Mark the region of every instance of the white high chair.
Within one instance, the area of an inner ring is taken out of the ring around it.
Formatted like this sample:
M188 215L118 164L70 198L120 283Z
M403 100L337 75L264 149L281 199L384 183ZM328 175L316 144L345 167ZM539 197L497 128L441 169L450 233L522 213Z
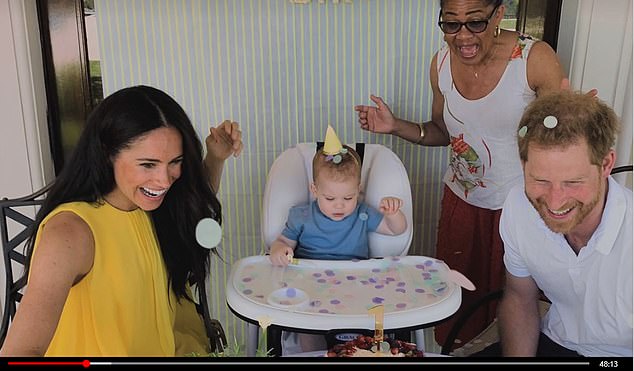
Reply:
M361 195L360 200L378 209L378 205L383 197L390 196L397 197L403 200L402 211L407 219L407 228L405 232L396 236L383 235L376 233L369 233L370 257L402 256L408 253L413 234L413 209L410 182L404 165L394 152L381 144L357 144L356 148L362 160L361 183ZM317 143L300 143L279 155L270 168L264 192L261 225L261 231L267 254L274 240L281 234L285 225L289 210L293 206L311 202L314 198L308 188L312 180L312 161L317 149ZM423 330L416 330L416 341L420 348L423 343ZM257 326L250 326L249 331L258 331ZM287 341L282 347L286 353Z
M357 148L362 160L361 183L361 200L378 209L379 202L383 197L390 196L397 197L403 200L402 212L406 215L407 230L399 236L392 236L370 233L369 238L370 257L378 257L407 255L413 235L412 199L409 179L403 163L389 148L379 144L358 144ZM317 148L317 143L300 143L279 155L270 168L264 192L261 225L261 232L267 253L272 243L281 233L285 225L289 209L293 206L309 203L314 199L308 188L312 180L312 161Z

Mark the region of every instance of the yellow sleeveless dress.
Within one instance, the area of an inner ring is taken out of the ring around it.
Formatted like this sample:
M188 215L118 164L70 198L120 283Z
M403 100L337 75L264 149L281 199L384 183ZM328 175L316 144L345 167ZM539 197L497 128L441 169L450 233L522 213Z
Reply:
M53 216L64 211L70 211L81 217L89 226L93 233L95 244L94 264L90 272L79 282L71 288L54 335L47 351L46 356L167 356L182 355L193 352L204 354L207 350L207 342L202 321L192 302L183 299L178 303L167 283L167 274L154 231L150 215L141 209L130 211L119 210L108 204L96 205L84 202L73 202L60 205L45 218L40 228ZM40 233L34 245L37 250Z

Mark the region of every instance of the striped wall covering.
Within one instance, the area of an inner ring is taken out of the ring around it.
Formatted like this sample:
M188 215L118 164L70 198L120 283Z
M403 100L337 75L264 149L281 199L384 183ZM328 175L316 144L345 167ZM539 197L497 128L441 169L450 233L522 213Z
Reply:
M212 259L210 293L212 314L222 322L230 337L244 343L247 326L226 308L224 293L230 263L244 257L263 253L260 235L260 216L261 200L268 170L277 154L299 142L321 140L329 123L334 127L343 142L381 143L391 148L403 161L410 177L414 202L415 232L410 254L433 255L441 192L441 178L448 165L448 149L415 146L393 136L370 134L359 129L353 105L370 103L369 95L373 93L383 97L398 117L421 123L431 117L431 93L428 70L431 58L443 41L436 23L440 4L434 0L355 0L351 2L311 1L306 4L295 4L287 0L95 0L105 96L129 85L144 84L162 88L183 105L203 139L209 127L227 119L238 121L242 126L245 150L239 158L227 161L219 195L224 208L223 239L220 251L225 260Z

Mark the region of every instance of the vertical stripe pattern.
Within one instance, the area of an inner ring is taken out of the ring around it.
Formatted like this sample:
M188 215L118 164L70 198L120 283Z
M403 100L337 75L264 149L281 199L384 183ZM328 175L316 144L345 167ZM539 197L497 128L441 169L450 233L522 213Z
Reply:
M227 118L241 123L245 147L242 156L227 161L219 194L224 210L223 237L220 252L223 259L212 258L209 294L213 316L222 322L230 336L245 344L246 326L227 309L224 295L230 264L240 258L264 253L260 233L261 203L268 170L280 152L300 142L322 140L327 125L331 123L344 143L381 143L391 148L403 161L410 177L414 202L414 237L410 254L433 256L442 187L441 179L448 163L448 149L415 146L398 138L364 132L359 128L354 105L371 103L369 94L379 95L388 103L396 116L415 122L430 120L432 99L428 74L431 59L443 40L435 23L439 5L437 0L355 0L351 3L313 0L307 4L294 4L286 0L95 0L96 4L104 94L109 94L123 87L140 84L155 86L172 95L185 109L203 141L210 129Z

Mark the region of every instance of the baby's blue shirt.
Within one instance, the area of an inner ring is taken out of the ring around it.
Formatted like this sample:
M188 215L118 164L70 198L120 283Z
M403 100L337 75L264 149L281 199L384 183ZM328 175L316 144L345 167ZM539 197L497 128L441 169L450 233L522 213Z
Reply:
M294 253L294 257L311 259L334 260L365 259L369 258L368 233L376 231L384 215L374 208L364 203L359 203L352 214L340 221L334 221L323 214L318 207L317 202L314 201L306 205L296 206L290 209L285 228L282 233L287 238L298 242Z

